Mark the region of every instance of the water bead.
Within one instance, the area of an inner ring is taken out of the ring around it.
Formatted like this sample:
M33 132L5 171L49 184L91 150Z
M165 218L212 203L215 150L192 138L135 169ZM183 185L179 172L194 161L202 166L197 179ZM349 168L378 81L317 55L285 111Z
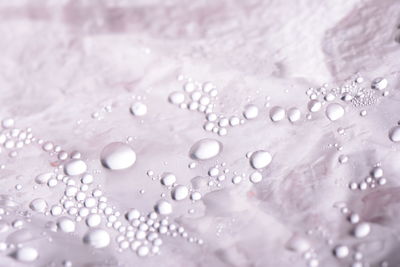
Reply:
M274 122L276 122L280 121L284 119L286 115L286 112L284 108L278 106L274 106L276 107L271 108L269 115L271 120Z
M139 117L146 115L147 111L147 106L144 104L140 102L135 102L137 103L132 104L130 108L130 111L132 115Z
M154 209L158 214L163 215L168 215L172 213L172 206L168 201L164 200L159 200L154 207Z
M104 147L100 155L100 159L103 166L111 170L119 170L126 169L132 166L136 161L136 154L134 150L127 144L120 142L113 142Z
M109 246L111 239L109 234L105 230L96 228L92 228L94 229L91 229L84 235L83 240L84 243L91 246L95 248L104 248L108 246Z
M189 194L189 191L187 187L182 185L177 185L172 189L171 194L172 199L179 201L183 200L187 198Z
M207 160L216 157L221 152L223 147L221 142L218 141L214 139L209 138L205 138L200 140L193 144L191 148L190 147L189 155L192 159L197 160Z
M335 121L343 117L345 113L344 107L339 104L335 103L331 103L333 104L329 104L326 108L325 113L328 119L332 121Z
M248 105L245 108L244 112L243 110L243 116L247 119L249 120L257 118L258 116L259 111L257 106L253 105Z
M391 128L389 132L389 139L393 142L400 142L400 126L396 126L392 128Z
M65 174L72 176L75 176L80 175L86 172L87 171L87 167L86 163L82 160L78 159L74 159L65 164L64 169Z
M270 153L266 151L262 150L260 150L252 153L250 157L250 162L251 166L255 169L259 169L267 167L271 162L272 161L272 157Z
M372 81L371 86L372 89L381 90L387 89L386 88L388 84L388 83L387 79L381 77L377 77L379 78L376 78Z

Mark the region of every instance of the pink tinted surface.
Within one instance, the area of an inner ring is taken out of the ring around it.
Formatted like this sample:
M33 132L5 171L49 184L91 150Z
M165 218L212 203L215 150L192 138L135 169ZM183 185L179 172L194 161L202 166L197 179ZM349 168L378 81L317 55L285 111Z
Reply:
M3 148L0 157L0 183L1 205L9 213L1 217L8 229L0 232L0 242L36 248L40 256L34 262L22 263L12 256L15 246L0 251L0 266L61 266L65 260L77 266L312 266L317 260L320 266L386 266L399 266L399 176L400 144L389 141L388 132L400 120L399 65L399 20L400 2L396 0L279 1L275 0L197 1L143 1L15 1L0 3L0 118L14 117L18 129L32 128L36 141L20 149L15 157L10 156L11 149ZM30 210L29 203L36 198L45 198L49 206L56 204L64 193L65 185L50 189L46 186L35 186L34 178L40 173L51 172L63 165L54 153L44 152L38 140L50 141L69 152L79 151L110 204L120 211L122 221L126 211L134 207L146 215L163 194L174 204L170 222L183 227L190 236L204 241L203 246L179 237L165 236L159 254L141 258L132 249L118 250L117 231L102 225L111 235L111 243L107 248L93 249L81 241L88 228L83 221L77 223L75 233L68 234L49 228L58 218ZM386 77L389 95L363 108L340 102L346 109L346 115L337 122L328 121L322 110L307 121L308 87L319 88L326 82L330 88L344 85L357 72L363 77L367 88L375 77ZM225 137L204 130L205 114L181 109L167 101L170 93L181 89L188 80L203 83L210 80L219 90L214 102L217 115L241 117L246 104L259 106L259 117L229 130ZM169 190L146 174L150 169L156 176L166 172L175 173L178 183L192 187L191 180L197 176L208 177L208 169L222 162L229 171L220 186L204 186L201 201L172 202ZM110 171L101 166L99 156L103 147L111 142L127 140L138 156L134 166L124 171ZM223 151L215 159L198 162L196 168L187 168L193 161L187 154L193 143L205 137L218 139L223 145ZM263 181L255 185L247 177L253 172L245 153L263 149L273 154L273 162L262 171ZM387 184L366 190L349 190L349 182L362 182L377 164L382 166ZM269 113L271 106L298 107L303 116L299 123L271 122ZM351 212L359 214L362 221L370 223L372 231L366 238L355 238L352 233L354 226L346 219ZM290 251L288 241L297 234L311 247L306 251ZM146 116L136 117L129 113L130 104L139 101L145 103L148 109ZM349 247L351 253L341 260L334 256L333 248L343 244ZM230 182L235 173L244 175L244 181L237 186ZM12 226L12 222L21 217L26 222L21 230ZM338 162L340 154L350 158L345 165ZM345 128L345 135L337 134L340 127ZM359 116L362 109L367 111L367 117ZM28 210L30 218L20 215ZM22 185L22 189L16 190L16 184ZM13 199L12 205L4 199Z

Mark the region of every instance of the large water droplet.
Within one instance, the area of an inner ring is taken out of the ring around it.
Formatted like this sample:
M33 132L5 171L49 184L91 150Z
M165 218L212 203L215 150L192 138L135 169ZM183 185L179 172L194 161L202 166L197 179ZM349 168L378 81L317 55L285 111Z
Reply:
M362 238L368 236L371 230L371 228L370 224L366 222L361 222L363 223L360 223L354 228L353 233L356 238Z
M269 115L270 115L270 119L274 122L276 122L280 121L284 119L286 115L286 112L284 108L278 106L274 106L276 107L271 108Z
M250 159L250 163L253 168L258 169L264 168L268 166L271 162L272 161L272 157L270 153L268 152L263 150L259 150L252 153Z
M400 126L396 126L392 128L391 128L389 132L389 137L392 142L400 142Z
M134 164L136 160L136 154L132 148L128 145L124 143L120 142L114 142L107 145L102 151L100 155L101 162L103 166L109 169L114 170L120 170L128 168Z
M74 159L65 164L64 168L64 172L68 175L73 176L80 175L86 172L87 171L87 167L86 163L82 160L78 159Z
M161 215L168 215L172 213L172 205L167 201L165 200L161 200L157 202L154 208L156 212L160 214Z
M345 113L345 111L343 107L340 104L334 103L328 105L325 111L325 113L329 120L334 121L335 121L343 117Z
M70 233L74 232L76 227L75 226L75 222L72 220L66 217L62 217L57 221L57 225L60 230L66 233Z
M110 243L111 239L110 236L107 231L100 229L90 229L84 236L83 241L84 243L89 245L95 248L102 248L107 247Z
M26 262L26 263L35 261L38 257L39 255L36 249L31 247L20 247L22 248L18 248L12 255L12 257L18 261L22 262Z
M244 110L243 115L246 119L250 120L251 119L255 119L258 115L259 111L257 106L253 105L247 105Z
M161 177L161 184L165 185L166 186L172 186L176 181L176 176L174 174L167 172L165 173L163 173Z
M46 184L48 181L50 179L55 176L54 175L53 173L43 173L38 175L37 175L35 179L35 182L39 184Z
M295 122L299 120L300 120L301 116L301 111L297 108L292 108L288 110L287 116L290 122L294 123Z
M44 199L40 198L32 200L29 206L32 210L37 212L44 213L46 210L48 205L46 201Z
M177 186L173 188L171 192L171 196L174 200L179 201L183 200L187 198L189 194L189 191L187 187L182 185L177 185Z
M132 115L140 117L146 115L147 111L147 106L144 104L140 102L135 102L137 103L132 104L130 108L130 113L131 111Z
M223 147L221 142L218 141L214 139L209 138L205 138L198 141L194 144L192 146L189 152L189 156L193 159L198 160L207 160L217 156L222 150Z
M308 104L308 108L310 112L316 112L320 110L322 106L322 103L317 100L310 100Z
M387 79L380 77L378 77L373 80L371 84L371 88L378 90L383 90L387 87L388 83Z

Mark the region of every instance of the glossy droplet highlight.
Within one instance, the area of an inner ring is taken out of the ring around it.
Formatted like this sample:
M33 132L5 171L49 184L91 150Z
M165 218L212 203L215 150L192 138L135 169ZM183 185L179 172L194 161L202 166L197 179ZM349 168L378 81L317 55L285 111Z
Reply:
M182 185L178 185L172 189L171 194L172 199L179 201L183 200L187 198L189 194L189 191L187 187Z
M288 116L289 121L293 123L299 121L301 117L301 111L297 108L292 108L290 109L289 109L287 113L287 118Z
M259 111L257 106L253 105L247 105L244 110L243 115L245 118L249 120L254 119L258 116Z
M147 106L144 104L140 102L135 102L137 103L132 104L130 108L130 111L132 115L139 117L146 115L147 111Z
M134 150L128 145L124 143L120 142L113 142L104 147L100 155L100 159L103 166L111 170L120 170L125 169L131 167L135 163L136 159L136 154Z
M18 261L27 263L35 261L38 257L39 255L36 249L31 247L20 247L22 248L18 248L12 255L12 257Z
M282 107L276 106L272 108L271 109L269 115L270 115L270 119L274 122L276 122L280 121L284 119L286 115L286 111Z
M84 243L89 245L95 248L103 248L107 247L110 243L111 239L109 234L105 230L99 229L90 229L84 236L83 241Z
M81 160L77 159L72 159L74 160L70 160L64 167L64 170L65 174L72 176L80 175L86 172L87 170L87 166L85 162Z
M160 214L161 215L168 215L172 213L172 205L167 201L165 200L161 200L157 202L154 208L156 212Z
M392 128L391 128L389 132L389 139L393 142L400 142L400 126L396 126Z
M325 113L328 119L332 121L335 121L343 117L345 113L344 107L339 104L335 103L334 103L328 105L325 111Z
M264 168L268 166L271 162L272 161L272 157L270 153L266 151L262 150L260 150L252 153L250 157L250 164L253 168L258 169Z
M215 157L221 152L223 147L221 142L218 141L214 139L208 138L204 139L202 139L198 141L193 145L192 146L189 152L189 156L193 159L198 160L207 160Z

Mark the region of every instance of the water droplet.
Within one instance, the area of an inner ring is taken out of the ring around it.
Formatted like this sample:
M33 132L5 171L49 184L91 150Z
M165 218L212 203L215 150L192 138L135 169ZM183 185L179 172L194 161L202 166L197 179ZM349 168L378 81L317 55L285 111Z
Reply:
M57 222L57 227L62 231L66 233L70 233L74 232L76 227L75 226L75 222L72 220L66 217L61 217Z
M376 179L379 178L383 177L383 169L380 167L374 167L371 171L370 173L372 177Z
M392 128L391 128L389 132L389 137L392 142L400 142L400 126L396 126Z
M167 201L165 200L161 200L157 202L154 208L156 212L160 214L161 215L168 215L172 213L172 205Z
M288 114L287 114L289 121L293 123L299 120L300 120L301 116L301 111L297 108L292 108L288 110Z
M74 159L65 164L64 169L65 174L72 176L80 175L86 172L87 171L87 167L86 163L82 160L78 159Z
M54 177L54 174L52 173L43 173L36 176L35 181L36 183L41 184L46 184L50 178Z
M104 147L100 155L101 162L104 167L113 170L120 170L125 169L131 167L135 163L136 159L136 154L134 150L128 145L124 143L120 142L113 142Z
M372 89L380 90L384 90L387 87L388 83L387 79L381 77L377 77L379 78L376 78L372 81L371 86Z
M328 105L325 111L325 113L329 120L334 121L335 121L343 117L345 113L345 111L343 107L340 104L334 103Z
M137 250L137 252L136 250L138 256L143 257L147 256L149 253L149 248L146 246L140 246Z
M286 245L286 248L292 251L300 253L303 253L310 249L310 244L307 239L298 234L294 234L288 241Z
M101 221L101 216L98 214L90 214L86 219L86 223L88 227L96 227L100 225Z
M32 210L37 212L44 213L46 211L47 207L48 206L46 201L43 199L40 198L32 200L29 206Z
M247 105L244 110L243 115L245 118L249 120L257 118L259 111L257 106L253 105Z
M344 258L348 256L349 255L349 251L348 247L343 245L339 245L334 248L334 255L338 258Z
M321 109L322 105L318 100L311 100L310 102L309 100L308 106L308 110L311 112L317 112Z
M270 108L270 114L269 112L270 118L273 122L277 122L282 120L284 119L286 115L286 110L281 107L277 106Z
M221 152L223 147L221 142L218 141L214 139L206 138L198 141L194 144L192 146L189 152L189 156L193 159L198 160L207 160L215 157Z
M161 177L161 184L165 185L166 186L172 186L176 181L176 176L174 174L166 172L167 173L163 173Z
M250 181L253 183L258 183L262 181L263 177L261 173L257 171L253 172L250 176Z
M12 255L12 257L21 262L31 262L35 261L38 257L39 255L36 249L31 247L20 247L22 248L18 248Z
M107 231L100 229L90 229L84 236L83 241L84 243L89 245L95 248L103 248L107 247L110 243L111 239L110 236Z
M368 236L371 230L371 228L370 224L366 222L362 222L355 226L353 233L356 238L362 238Z
M186 199L188 197L189 191L187 187L182 185L177 185L177 186L173 188L171 192L171 196L174 200L179 201Z
M183 93L179 92L175 91L177 92L173 92L170 94L168 99L171 104L173 104L177 105L182 104L185 100L185 95Z
M272 157L270 153L268 152L263 150L259 150L252 153L250 159L250 163L253 168L258 169L264 168L268 166L271 162L272 161Z
M135 102L137 103L132 104L130 108L130 111L132 115L140 117L146 115L147 111L147 106L144 104L140 102Z
M2 120L2 127L6 129L13 128L15 123L14 119L10 118L5 118L7 119Z

